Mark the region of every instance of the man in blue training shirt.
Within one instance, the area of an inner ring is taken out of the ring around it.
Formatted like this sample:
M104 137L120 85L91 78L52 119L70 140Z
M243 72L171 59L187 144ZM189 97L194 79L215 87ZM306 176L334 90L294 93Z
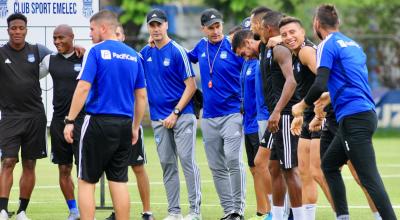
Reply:
M294 116L300 116L306 107L311 105L321 96L327 84L330 95L330 99L335 112L339 127L335 137L322 159L322 168L331 192L338 220L349 219L349 215L344 184L339 168L350 160L358 175L361 183L367 190L375 204L382 218L393 220L397 219L377 168L372 142L372 137L377 125L377 119L375 111L375 106L368 83L368 71L366 65L366 56L360 46L351 39L339 32L339 19L337 11L333 5L323 4L317 9L313 24L314 32L322 41L318 47L317 56L317 77L305 98L293 107L292 111Z
M214 9L206 9L201 16L201 22L203 33L207 36L198 42L194 49L188 53L189 59L195 63L199 63L201 76L201 80L203 95L203 110L202 131L204 144L209 166L212 172L216 189L219 196L220 202L224 210L224 217L221 219L243 219L245 203L245 171L242 159L242 150L241 146L242 130L242 117L240 113L240 71L242 66L243 60L234 53L231 49L231 45L227 37L223 35L223 25L221 13Z
M199 169L195 161L195 146L197 122L194 112L192 98L196 90L195 76L191 65L184 48L169 38L167 33L168 25L167 18L165 12L158 9L154 9L147 14L147 26L151 37L156 47L145 46L141 51L146 78L151 120L158 153L163 171L163 178L168 200L168 215L164 220L180 220L184 218L181 213L180 200L180 185L178 167L178 159L179 159L186 179L190 208L190 213L183 219L188 220L201 220L200 210L201 198Z
M95 185L105 171L116 214L116 219L123 220L128 220L130 207L128 187L126 183L128 179L127 173L129 160L129 156L132 151L132 144L137 142L141 120L144 114L146 94L143 68L138 53L123 43L118 41L115 32L118 23L117 16L111 12L105 10L97 13L90 18L90 34L94 45L85 53L82 69L78 77L79 81L72 100L71 108L65 120L66 125L64 131L65 140L69 143L73 142L74 121L84 105L86 115L82 127L79 144L78 191L78 202L82 220L93 220L95 215L95 200L94 195Z
M257 172L256 155L258 154L260 142L260 136L262 137L265 130L260 131L258 122L259 114L263 114L264 119L269 116L268 110L266 113L261 110L263 109L267 110L262 104L264 101L263 89L260 80L261 76L260 69L260 63L257 58L259 54L258 50L260 42L253 39L255 35L249 30L242 30L235 34L232 41L232 47L235 52L246 59L241 72L242 97L244 105L244 110L243 112L244 118L243 122L245 138L245 144L248 162L254 181L254 187L257 203L256 216L248 220L263 220L272 219L270 214L271 208L265 188L271 185L270 179L265 178L267 175L261 175ZM260 103L259 99L263 101Z

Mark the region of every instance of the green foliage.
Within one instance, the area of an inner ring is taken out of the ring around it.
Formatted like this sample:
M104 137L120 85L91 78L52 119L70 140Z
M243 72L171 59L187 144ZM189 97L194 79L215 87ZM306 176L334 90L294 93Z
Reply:
M153 4L161 4L166 2L166 0L121 0L121 7L124 11L120 18L121 23L126 24L124 23L132 22L137 25L141 25L143 22L145 18L146 13L148 12Z
M251 10L259 5L259 1L257 0L204 0L204 3L209 6L215 8L219 10L224 14L225 20L233 19L236 22L240 21L245 18L249 16Z

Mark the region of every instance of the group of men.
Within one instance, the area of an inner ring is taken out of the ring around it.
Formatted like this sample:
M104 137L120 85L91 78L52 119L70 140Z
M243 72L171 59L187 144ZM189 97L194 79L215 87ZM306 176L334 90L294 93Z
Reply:
M80 56L84 49L73 45L73 30L67 25L56 26L53 35L57 53L53 54L45 47L25 42L27 19L21 14L14 14L7 18L10 41L0 49L0 103L0 143L2 164L0 175L0 220L8 219L8 200L12 183L12 172L17 162L20 147L23 171L20 182L20 206L17 212L17 220L27 220L26 210L35 182L35 161L46 156L46 124L39 80L49 72L54 82L54 113L50 129L52 144L52 161L59 165L60 185L70 211L69 219L93 220L95 216L94 187L104 172L108 181L115 212L108 219L128 220L130 215L130 205L127 184L128 165L135 172L143 205L142 219L154 219L150 207L150 190L148 177L143 165L145 161L141 124L145 109L147 96L154 137L161 166L168 203L168 215L164 220L202 220L201 205L200 172L195 159L195 149L197 122L194 100L199 95L191 63L199 63L203 100L201 126L206 155L223 211L223 220L244 220L246 185L245 169L242 158L244 140L250 170L253 177L258 213L251 219L280 220L285 219L284 202L287 193L294 220L315 219L318 182L339 219L350 219L340 167L348 163L366 193L377 219L397 219L377 169L371 139L376 126L376 115L367 80L366 57L358 44L339 32L339 18L335 6L323 4L317 8L313 25L315 35L323 41L318 48L307 38L300 20L263 7L256 8L240 28L232 33L232 38L223 35L223 14L212 8L202 12L200 22L205 36L189 52L168 36L168 21L165 12L159 9L150 10L146 18L151 43L138 52L123 43L123 31L116 15L109 11L99 11L90 20L90 35L94 44ZM180 205L178 159L182 167L187 188L190 212L183 216ZM76 160L78 175L78 206L74 196L74 186L71 176L73 156Z

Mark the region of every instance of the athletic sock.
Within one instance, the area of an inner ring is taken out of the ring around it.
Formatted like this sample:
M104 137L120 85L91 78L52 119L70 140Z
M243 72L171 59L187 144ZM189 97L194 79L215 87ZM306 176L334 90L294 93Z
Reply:
M316 204L305 204L304 206L303 204L304 212L304 218L308 220L315 220L316 214Z
M0 198L0 211L3 210L7 211L8 213L8 204L9 198L1 197Z
M268 195L268 199L271 206L272 206L273 202L272 201L272 194L268 194L267 197Z
M31 199L19 198L19 208L17 212L17 214L18 214L23 211L27 212L26 211L27 207L29 203L29 200Z
M379 212L373 212L374 219L377 220L382 220L381 216L380 216Z
M339 220L350 220L350 216L348 215L340 215L339 217L338 215L336 219Z
M77 207L76 200L74 199L70 200L67 200L67 204L70 212L73 213L79 213L79 211Z
M281 220L285 219L283 217L284 207L282 206L272 206L272 215L274 220Z
M308 220L312 220L313 219L303 218L305 217L304 214L304 209L301 205L300 207L296 207L296 208L293 207L291 208L293 213L293 218L296 220L304 220L304 219Z

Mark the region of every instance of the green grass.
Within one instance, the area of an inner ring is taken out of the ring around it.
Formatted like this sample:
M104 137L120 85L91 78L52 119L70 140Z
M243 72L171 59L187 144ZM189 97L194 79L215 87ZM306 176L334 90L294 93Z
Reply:
M33 193L28 210L28 216L34 220L55 220L66 219L67 215L67 207L61 192L58 186L58 172L57 167L50 162L49 158L38 160L37 167L37 178L36 187ZM400 152L399 148L400 144L400 136L388 138L386 137L375 137L374 142L379 169L392 202L396 206L396 215L400 217ZM158 220L163 219L167 213L167 202L164 188L162 184L162 176L154 141L150 130L145 130L145 143L148 161L146 168L150 178L151 184L151 196L152 210ZM201 173L202 198L202 214L204 220L212 220L219 219L222 215L222 210L219 205L219 200L213 184L209 168L208 168L203 145L200 136L197 140L197 161L199 165ZM343 172L347 189L351 215L353 220L373 220L372 214L368 208L366 200L357 184L350 176L349 172L346 167ZM130 175L129 186L131 198L131 219L139 219L139 214L141 211L141 204L133 174L130 170ZM253 187L253 182L250 173L247 171L246 219L255 213L255 199ZM322 192L320 190L317 214L317 219L322 220L333 219L333 214ZM18 182L21 171L20 164L17 164L14 174L14 186L11 192L9 210L14 212L17 208L18 194ZM181 201L184 215L188 212L187 192L184 184L181 184ZM97 220L103 219L109 215L110 211L97 211L96 216ZM111 201L108 192L106 195L106 205L110 207ZM99 202L99 187L96 190L96 198ZM181 181L183 176L181 172Z

